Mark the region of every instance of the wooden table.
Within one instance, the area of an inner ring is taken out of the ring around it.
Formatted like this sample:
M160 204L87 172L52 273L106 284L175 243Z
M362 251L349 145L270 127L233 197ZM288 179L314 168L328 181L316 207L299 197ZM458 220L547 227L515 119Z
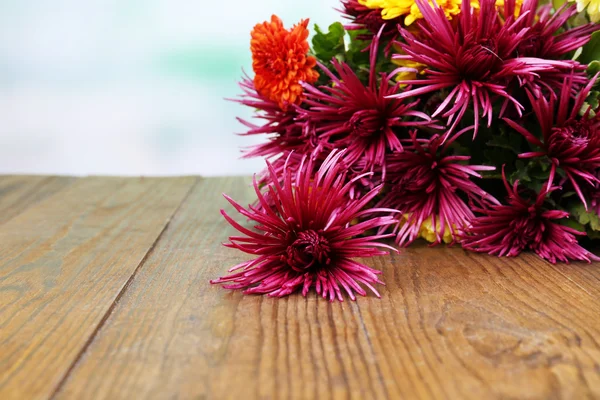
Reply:
M579 263L551 265L529 254L513 260L467 253L459 248L431 248L421 245L391 256L366 261L381 270L387 286L381 288L382 298L369 297L332 304L311 294L306 300L298 294L279 300L228 291L208 283L246 256L220 245L233 231L220 216L219 209L226 206L222 191L246 203L253 200L248 178L87 178L0 176L0 399L68 399L342 398L437 398L441 399L538 398L600 398L600 266Z

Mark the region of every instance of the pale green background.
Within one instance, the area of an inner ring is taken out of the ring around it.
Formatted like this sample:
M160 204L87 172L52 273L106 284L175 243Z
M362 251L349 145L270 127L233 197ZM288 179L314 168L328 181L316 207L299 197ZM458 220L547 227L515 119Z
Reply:
M25 173L159 175L190 174L215 175L248 174L263 168L261 160L239 160L239 147L258 141L233 135L244 128L235 121L235 115L248 117L251 111L222 99L240 93L236 83L243 67L250 71L249 33L255 23L269 18L272 13L279 14L288 27L304 17L325 26L342 17L333 9L339 6L337 0L325 1L260 0L254 1L230 0L209 1L159 0L0 0L0 173Z

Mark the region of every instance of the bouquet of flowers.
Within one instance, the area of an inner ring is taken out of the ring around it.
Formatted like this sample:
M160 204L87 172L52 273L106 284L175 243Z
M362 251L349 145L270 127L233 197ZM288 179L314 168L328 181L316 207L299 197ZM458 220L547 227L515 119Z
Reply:
M240 85L243 93L237 101L256 110L257 123L239 119L248 130L244 135L265 135L264 143L246 150L244 157L265 157L266 170L253 178L257 201L245 208L226 196L235 209L254 224L250 228L221 212L240 233L225 244L257 257L232 268L230 275L211 281L232 289L280 297L300 290L304 296L312 289L330 300L366 295L365 287L378 296L379 272L354 259L386 254L421 238L434 245L455 244L468 250L500 256L516 256L528 250L551 262L588 261L599 259L583 247L600 236L600 92L595 89L600 69L599 0L555 1L544 5L535 0L342 0L341 13L348 23L333 23L326 32L315 25L311 48L307 19L287 30L277 16L255 26L251 35L253 76L245 76Z

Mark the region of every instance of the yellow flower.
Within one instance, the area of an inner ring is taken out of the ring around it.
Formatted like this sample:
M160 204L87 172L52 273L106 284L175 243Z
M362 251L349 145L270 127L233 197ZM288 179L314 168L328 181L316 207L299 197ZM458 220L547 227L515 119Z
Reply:
M516 0L515 3L515 11L520 10L523 0ZM495 4L497 8L503 7L505 3L504 0L496 0Z
M439 7L442 8L447 19L451 20L453 16L458 15L461 11L461 0L435 0ZM410 14L406 16L404 23L407 27L415 21L415 20L423 18L423 16L418 6L415 1L410 10ZM477 0L473 1L470 3L478 3ZM432 5L431 1L428 2Z
M384 20L390 20L409 13L411 8L415 4L415 0L358 0L360 4L365 6L371 9L381 9L381 15Z
M371 9L381 9L381 15L384 20L390 20L405 15L404 24L409 27L415 20L424 18L415 0L358 0L359 3ZM445 16L450 20L461 12L461 6L462 0L435 0L438 6L443 9ZM578 3L583 2L587 3L594 2L596 12L600 18L600 0L576 0ZM517 16L522 4L522 0L516 0L515 16ZM479 9L479 0L470 0L471 6L476 9ZM504 7L504 0L496 0L496 7ZM429 4L433 5L432 0L429 0ZM591 13L588 7L588 13Z
M399 59L392 59L393 63L401 67L410 68L417 70L418 71L408 71L400 72L395 76L396 81L413 80L417 78L417 74L420 74L425 69L426 65L411 60ZM399 46L394 45L394 49L396 52L396 54L405 54Z
M422 238L431 243L437 242L436 231L441 233L441 222L438 216L436 219L436 230L434 230L432 220L433 222L433 217L428 217L421 225L419 232L418 238ZM443 236L442 241L447 244L453 242L453 233L456 237L458 232L455 226L453 226L452 229L445 227ZM403 214L401 225L407 222L411 214Z
M402 67L411 68L421 71L424 69L425 65L420 63L408 60L392 60L394 64ZM403 71L398 73L395 77L396 81L413 80L417 78L417 72L411 71Z
M580 12L587 8L587 12L589 16L591 21L595 23L596 22L600 21L600 0L568 0L571 1L576 1L577 5L577 11Z
M520 11L522 6L523 0L515 0L515 4L514 17L517 18L520 16ZM504 7L505 1L503 0L496 0L495 4L496 8L500 9ZM479 1L477 0L472 0L471 2L471 6L476 9L479 9Z
M423 17L415 0L358 0L359 3L371 9L381 9L382 18L385 20L393 19L401 16L405 16L404 23L407 26L411 25L414 21ZM454 16L460 13L461 0L435 0L438 6L442 8L447 18L450 19ZM433 2L429 0L429 4L433 6ZM472 0L472 4L477 2L477 0Z
M442 224L438 217L436 221L435 231L432 223L433 219L430 217L423 222L420 229L419 236L431 243L437 242L436 231L437 230L438 234L441 230L441 226ZM452 235L457 233L456 227L448 228L450 227L445 227L443 236L442 238L443 242L447 244L453 241Z

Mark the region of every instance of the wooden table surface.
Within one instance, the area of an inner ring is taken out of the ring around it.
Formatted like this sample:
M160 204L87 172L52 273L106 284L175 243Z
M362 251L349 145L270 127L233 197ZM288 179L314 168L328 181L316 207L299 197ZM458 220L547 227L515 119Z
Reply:
M297 294L280 300L228 291L207 283L247 256L220 246L233 231L218 213L226 204L221 192L247 203L253 200L248 178L139 178L0 176L0 399L115 399L328 398L485 399L495 398L566 399L600 398L600 265L579 263L552 265L530 255L510 259L467 253L459 248L430 248L421 244L399 254L366 261L382 271L387 286L379 288L383 298L368 297L332 304L312 294L306 299Z

